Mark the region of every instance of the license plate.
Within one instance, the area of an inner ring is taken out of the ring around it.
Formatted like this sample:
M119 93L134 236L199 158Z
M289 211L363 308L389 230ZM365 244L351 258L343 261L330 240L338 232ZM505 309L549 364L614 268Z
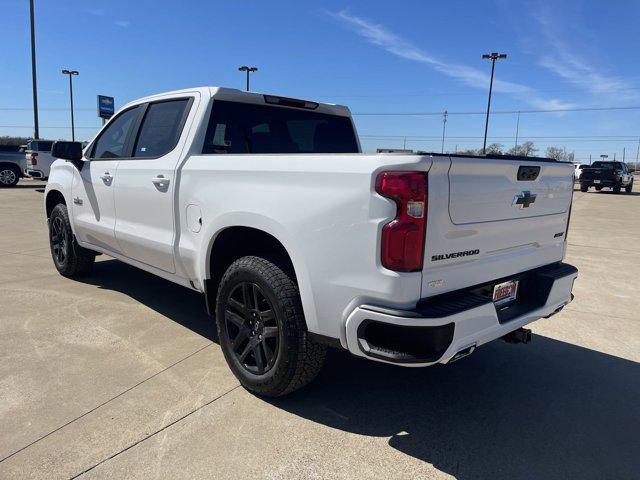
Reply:
M518 281L516 280L501 283L494 286L493 293L493 301L496 306L500 307L510 303L516 300L518 287Z
M594 180L594 184L599 184L602 182L599 180Z

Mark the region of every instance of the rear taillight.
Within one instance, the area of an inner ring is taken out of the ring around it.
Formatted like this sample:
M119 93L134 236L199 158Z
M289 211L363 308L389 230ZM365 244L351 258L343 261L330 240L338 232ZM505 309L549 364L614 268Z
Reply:
M612 177L614 180L617 176L617 173L614 169L612 172Z
M381 241L381 260L384 267L391 270L403 272L417 271L421 270L423 265L427 203L427 174L418 172L381 172L376 179L376 190L380 195L394 200L397 205L396 218L383 227Z
M36 165L37 163L37 159L38 153L34 152L33 151L30 155L30 159L31 165Z

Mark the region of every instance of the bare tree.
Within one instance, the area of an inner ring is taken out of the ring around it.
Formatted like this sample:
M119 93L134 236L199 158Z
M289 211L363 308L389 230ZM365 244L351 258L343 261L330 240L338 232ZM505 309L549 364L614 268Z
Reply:
M486 147L486 153L489 154L503 154L503 145L499 143L492 143Z
M555 159L559 161L568 162L573 162L575 158L574 152L566 152L566 148L552 147L548 147L546 150L546 157Z
M523 156L532 156L539 150L534 147L534 143L530 141L526 141L521 144L510 149L507 153L512 155Z

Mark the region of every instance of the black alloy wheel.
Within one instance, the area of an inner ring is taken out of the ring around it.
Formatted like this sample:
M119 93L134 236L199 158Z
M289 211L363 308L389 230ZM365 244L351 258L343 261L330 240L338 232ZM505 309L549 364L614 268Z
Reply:
M269 371L276 362L280 341L280 329L272 306L266 295L257 284L248 282L241 282L233 289L226 302L224 324L227 337L230 341L231 349L239 364L250 373L257 375L263 375Z
M58 272L64 276L72 278L83 275L88 274L91 270L95 261L96 252L84 248L78 245L73 233L69 219L68 212L65 204L58 204L52 210L49 219L49 239L51 255L55 266Z
M59 268L63 268L67 259L70 243L67 230L64 225L62 217L56 216L51 220L50 239L52 255L56 264Z

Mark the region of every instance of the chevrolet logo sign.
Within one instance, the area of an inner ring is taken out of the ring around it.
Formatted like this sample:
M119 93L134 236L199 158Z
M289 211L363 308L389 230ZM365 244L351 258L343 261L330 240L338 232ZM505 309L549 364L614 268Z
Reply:
M529 207L535 202L537 194L533 194L529 191L523 191L522 193L514 196L512 205L520 209Z

